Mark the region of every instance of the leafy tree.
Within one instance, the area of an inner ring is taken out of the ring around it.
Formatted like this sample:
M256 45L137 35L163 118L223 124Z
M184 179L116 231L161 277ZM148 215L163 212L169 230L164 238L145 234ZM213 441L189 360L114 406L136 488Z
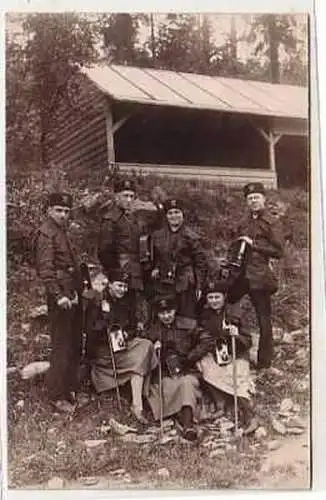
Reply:
M46 158L45 141L46 136L52 124L56 108L61 98L65 96L69 80L82 66L95 60L97 55L95 48L95 30L90 20L73 13L57 14L34 14L28 15L22 25L27 41L20 47L12 43L7 43L7 50L9 54L8 77L7 107L10 127L18 126L22 115L18 112L22 107L27 113L24 119L25 127L33 127L39 146L41 166L45 167L47 162ZM19 64L17 53L23 62ZM33 119L32 124L28 121L32 115ZM18 144L16 139L15 148ZM7 136L10 142L11 137Z
M148 23L148 16L141 14L136 14L120 13L118 14L105 14L99 17L98 24L99 32L102 38L102 45L109 63L132 65L139 66L146 65L150 65L151 58L145 45L141 45L138 40L139 36L139 30L141 23Z
M294 16L286 15L264 14L254 16L251 22L251 29L248 38L248 42L255 44L255 56L266 57L269 63L268 66L269 80L273 83L280 83L281 75L280 48L283 47L286 52L292 52L296 50L297 40L293 30L296 26L296 21Z

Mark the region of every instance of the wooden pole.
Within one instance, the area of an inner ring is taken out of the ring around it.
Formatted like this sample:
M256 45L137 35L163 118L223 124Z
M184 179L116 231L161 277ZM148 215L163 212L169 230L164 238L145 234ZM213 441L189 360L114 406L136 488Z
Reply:
M110 168L110 165L115 163L115 154L114 143L113 122L113 117L111 101L107 100L106 111L106 125L107 147L107 153L108 165Z

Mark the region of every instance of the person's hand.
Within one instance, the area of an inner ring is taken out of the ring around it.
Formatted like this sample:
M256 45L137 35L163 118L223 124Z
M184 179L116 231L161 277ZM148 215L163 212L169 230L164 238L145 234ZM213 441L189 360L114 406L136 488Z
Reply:
M103 312L108 313L110 312L110 305L108 301L104 300L102 300L101 305L101 309Z
M235 325L230 325L229 329L230 335L235 337L239 335L239 330L237 326Z
M64 296L57 300L57 306L64 310L67 310L72 308L72 305L71 301L68 297Z
M154 350L156 351L161 350L162 345L160 341L158 339L156 342L155 340L154 346Z
M202 294L202 290L199 288L197 288L195 292L196 299L198 302L201 298Z
M151 273L152 280L153 279L158 279L159 275L160 272L158 268L154 268Z
M253 246L253 239L247 236L240 236L238 239L238 240L246 242L248 245Z
M144 330L144 326L143 322L140 322L140 320L137 324L136 329L138 333L142 334Z

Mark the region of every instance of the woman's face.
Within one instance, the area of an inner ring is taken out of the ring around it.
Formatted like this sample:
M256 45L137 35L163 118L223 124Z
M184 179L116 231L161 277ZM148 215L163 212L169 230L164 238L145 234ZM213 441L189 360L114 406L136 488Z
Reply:
M175 208L171 208L173 209L168 210L166 214L166 216L169 226L172 231L176 231L180 228L183 223L184 218L182 210Z
M225 302L225 298L223 293L221 292L210 292L209 294L208 292L206 299L207 306L214 310L219 310L223 308Z
M176 312L176 310L174 309L169 309L171 310L166 310L158 312L158 317L161 322L166 326L170 326L173 322L175 318Z
M109 283L109 291L112 297L115 298L120 299L126 294L128 290L128 286L127 283L122 282L118 281L114 281Z

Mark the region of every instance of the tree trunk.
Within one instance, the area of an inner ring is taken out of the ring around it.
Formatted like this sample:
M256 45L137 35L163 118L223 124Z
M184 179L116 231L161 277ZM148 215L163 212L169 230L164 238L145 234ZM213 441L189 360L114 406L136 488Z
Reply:
M269 20L268 27L269 50L270 68L270 81L273 83L280 83L280 73L279 50L279 42L277 39L275 16L271 15Z

